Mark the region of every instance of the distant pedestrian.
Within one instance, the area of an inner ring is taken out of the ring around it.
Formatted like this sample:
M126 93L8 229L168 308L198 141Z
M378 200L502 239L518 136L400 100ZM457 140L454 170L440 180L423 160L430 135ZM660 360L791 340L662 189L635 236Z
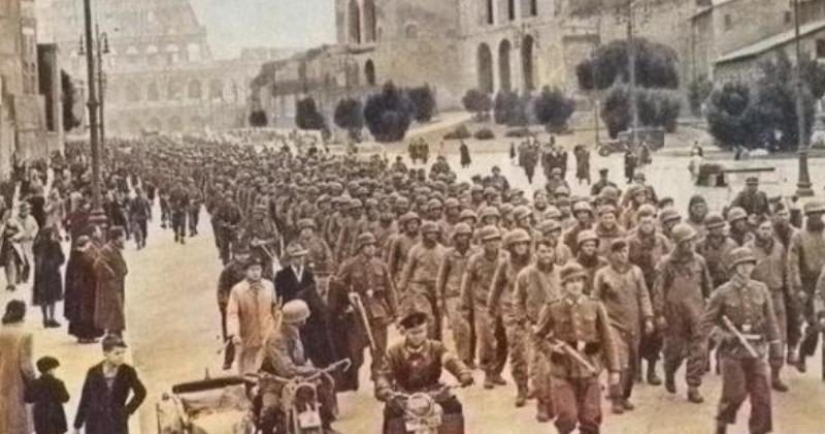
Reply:
M64 383L55 376L55 371L60 365L58 360L52 357L46 356L37 361L37 368L41 375L38 379L30 383L26 392L26 402L33 404L33 413L35 434L63 434L68 431L68 427L65 412L63 405L68 402L70 397Z
M119 336L111 335L103 339L102 346L105 360L89 369L86 376L74 424L74 428L77 432L85 426L85 434L129 434L128 420L137 410L143 402L146 396L146 390L133 367L125 364L124 359L127 346Z
M460 163L462 168L466 168L470 166L471 162L470 152L465 142L462 141L459 149L460 153Z
M11 300L6 306L0 330L0 433L7 434L28 434L32 432L29 414L26 407L25 398L26 383L34 379L35 373L31 358L33 343L32 334L24 329L24 322L26 310L26 304L19 300Z
M45 328L55 328L60 327L54 316L56 302L63 300L63 283L61 273L61 268L66 260L60 242L60 236L55 226L42 229L35 240L33 251L35 257L33 296L33 304L41 307L43 314L43 324Z
M120 335L125 328L125 279L128 272L127 265L121 253L124 246L125 234L122 227L114 227L109 230L109 242L102 248L96 259L94 267L97 284L97 288L94 319L96 327L110 334Z

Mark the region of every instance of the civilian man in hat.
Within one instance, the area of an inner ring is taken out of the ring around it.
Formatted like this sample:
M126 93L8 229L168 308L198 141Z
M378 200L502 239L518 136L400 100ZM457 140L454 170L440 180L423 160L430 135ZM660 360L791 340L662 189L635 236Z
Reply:
M532 328L538 323L541 308L548 303L561 297L561 284L556 259L556 247L550 240L542 239L535 244L535 251L536 261L519 272L516 279L514 297L515 301L516 317L525 319L528 335L528 373L531 394L537 398L537 410L536 417L539 422L547 422L553 418L555 414L553 406L550 385L549 366L539 352L540 343L532 332Z
M533 329L543 354L548 357L552 379L552 398L556 413L555 425L560 434L568 434L579 428L580 433L598 433L601 425L601 386L598 379L605 363L609 373L609 384L615 388L620 382L620 364L607 313L601 303L585 295L583 291L587 277L586 271L577 263L569 263L561 269L560 276L563 290L561 297L545 305L540 313L538 325Z
M246 278L234 286L230 292L227 308L227 328L228 334L233 344L238 350L238 367L239 375L257 372L260 367L264 352L264 342L267 335L276 323L276 317L279 313L275 297L275 292L272 282L262 277L263 267L259 258L254 256L246 262Z
M357 254L343 263L335 277L330 283L329 304L331 319L334 323L334 329L343 336L335 336L335 341L344 346L338 354L346 354L354 364L340 385L339 390L358 390L358 371L363 362L363 350L369 343L365 328L369 327L375 346L372 350L372 372L375 372L386 351L388 335L388 326L396 320L398 309L395 288L385 263L376 256L377 250L376 239L370 232L359 235L357 242ZM364 309L367 322L366 325L352 302L351 294L357 294Z
M768 198L765 192L759 190L759 179L755 176L751 176L746 179L746 187L741 191L737 195L731 203L731 207L739 207L744 210L749 221L753 224L757 224L762 221L769 219L771 212Z
M452 247L446 250L438 271L436 282L436 293L441 306L439 310L447 317L450 328L452 332L457 354L462 361L468 366L474 367L475 351L471 323L464 318L460 307L461 301L461 283L469 258L477 251L471 247L471 240L473 232L470 226L464 223L458 223L453 233Z
M404 413L400 407L392 402L395 392L410 394L436 390L441 387L440 378L444 368L456 378L462 387L470 387L474 381L471 371L451 352L441 342L427 338L428 330L426 312L410 312L399 322L405 340L394 344L388 349L385 363L375 380L375 397L385 403L383 433L403 431ZM435 397L446 417L463 414L461 403L451 394ZM395 428L397 423L402 428Z
M601 268L595 275L592 297L602 302L608 315L614 336L621 369L621 386L611 392L613 413L620 414L635 408L629 400L635 382L639 359L639 347L642 336L653 333L653 312L648 289L641 269L629 262L629 249L627 241L623 239L612 240L609 257L609 266Z
M124 362L127 346L119 336L110 335L102 340L103 361L89 369L86 375L74 423L75 432L79 433L83 427L86 434L129 434L128 419L138 411L146 396L146 390L139 378L135 369Z
M227 310L230 293L233 287L244 280L246 276L246 264L250 257L249 249L241 245L236 245L234 251L233 259L225 266L220 275L217 287L217 297L218 305L221 317L221 323L222 337L225 342L229 339L227 328ZM228 370L234 361L235 348L231 344L227 342L227 349L224 361L224 369Z
M731 280L714 291L702 318L701 329L705 335L715 326L722 330L724 338L719 346L723 386L717 414L717 434L727 433L727 425L735 423L736 415L745 399L750 395L751 413L748 426L751 433L760 434L770 433L773 429L772 423L768 369L765 357L767 352L772 363L782 358L781 343L771 295L767 287L763 283L750 279L757 262L756 258L748 248L737 248L731 254Z
M128 268L122 254L125 242L125 233L122 227L116 226L109 229L109 239L106 245L101 249L95 261L94 267L97 284L95 318L95 324L98 329L105 330L107 334L121 335L125 327L125 279L128 272Z
M286 249L286 253L284 257L284 267L279 270L275 275L274 280L274 286L279 302L283 304L297 298L299 293L311 286L315 286L315 281L314 274L305 265L305 260L308 252L303 246L298 243L291 243Z
M411 310L428 313L431 338L441 340L441 318L442 314L439 310L438 294L436 290L436 280L440 264L443 259L445 251L438 241L440 237L440 229L435 221L425 221L421 228L421 240L410 249L407 260L401 275L398 288L401 295L403 312Z
M491 389L497 385L506 385L506 381L501 376L507 358L506 333L500 317L489 317L488 312L488 300L494 276L499 264L506 259L507 253L500 248L502 238L499 229L494 226L485 226L478 231L478 237L483 249L470 257L461 285L462 309L466 320L474 320L480 365L485 374L484 389Z
M699 404L704 401L699 391L706 365L707 337L701 333L700 324L706 301L713 290L712 281L704 258L695 252L694 243L696 233L690 225L680 223L673 230L674 250L662 259L659 264L653 292L653 305L658 327L664 331L664 365L666 381L666 388L669 393L676 393L675 374L686 357L687 358L686 377L688 388L688 401Z
M304 301L298 299L287 302L282 309L282 321L278 327L273 326L267 337L261 370L281 378L290 378L310 376L318 372L308 356L302 336L302 330L310 316L310 309ZM262 411L262 432L266 433L273 432L273 428L278 427L278 432L287 432L286 426L288 422L287 413L290 409L282 407L289 404L281 400L284 383L265 378L261 381ZM318 380L318 400L320 404L319 410L324 434L335 434L331 425L334 420L335 388L332 378L327 375L321 375Z
M823 215L825 211L825 203L818 201L812 201L805 204L804 209L806 217L805 226L792 235L789 249L788 262L788 268L789 286L799 304L799 314L807 323L799 349L798 359L789 356L789 363L796 363L800 372L806 372L806 358L813 355L817 347L819 335L823 328L815 314L816 292L817 281L821 272L825 266L825 243ZM795 349L798 342L789 341L789 346Z

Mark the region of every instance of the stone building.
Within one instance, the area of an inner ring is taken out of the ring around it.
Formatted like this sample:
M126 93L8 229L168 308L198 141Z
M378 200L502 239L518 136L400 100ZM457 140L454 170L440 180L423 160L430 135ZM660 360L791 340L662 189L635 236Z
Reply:
M109 52L103 56L104 85L102 90L106 133L138 133L144 131L160 131L175 132L200 130L208 126L213 129L242 127L246 125L250 82L258 72L261 64L275 54L268 50L253 50L234 60L214 60L207 41L207 29L199 23L188 0L145 0L135 1L111 0L94 4L100 34L105 34ZM81 47L83 24L82 2L74 0L37 0L43 37L61 47L61 60L69 74L84 88L87 75L85 59Z
M56 78L56 66L53 47L38 47L37 27L34 0L0 0L0 178L5 178L9 175L13 157L22 160L47 157L51 151L62 149L60 117L53 111L60 99ZM47 119L47 104L51 110Z

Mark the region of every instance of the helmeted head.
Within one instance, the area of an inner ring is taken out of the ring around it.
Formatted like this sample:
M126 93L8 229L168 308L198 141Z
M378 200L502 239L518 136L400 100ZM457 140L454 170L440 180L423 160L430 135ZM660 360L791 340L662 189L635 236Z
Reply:
M302 327L310 315L310 310L306 302L300 299L295 299L286 303L282 308L282 319L284 323L298 328Z

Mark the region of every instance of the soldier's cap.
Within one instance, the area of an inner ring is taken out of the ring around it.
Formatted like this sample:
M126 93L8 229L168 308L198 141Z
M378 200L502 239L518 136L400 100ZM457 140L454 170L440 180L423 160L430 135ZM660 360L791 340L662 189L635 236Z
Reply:
M497 208L490 206L485 206L481 211L479 216L482 220L487 217L492 217L501 218L501 214Z
M704 224L707 229L714 229L725 226L726 223L724 217L720 213L716 212L711 212L706 215L704 220Z
M562 218L562 214L558 207L550 205L546 209L543 215L544 219L560 220Z
M751 177L747 177L746 181L746 185L749 186L756 186L759 184L759 180L758 177L754 176L749 176Z
M546 235L554 231L562 230L561 224L557 221L553 219L546 219L538 225L537 229L542 235Z
M519 228L520 229L515 229L505 234L503 241L505 245L505 247L509 248L521 243L528 243L532 240L529 234L526 230Z
M554 193L556 197L560 196L569 197L571 193L569 188L565 186L560 186L558 187L557 187Z
M599 238L594 230L585 230L580 232L577 236L577 245L581 246L583 243L591 241L595 242L598 246Z
M563 285L573 280L583 279L587 279L587 272L581 265L576 262L571 261L566 264L562 268L560 272L560 277Z
M515 220L520 220L531 216L532 212L529 207L528 207L524 205L520 205L514 209L513 214Z
M638 208L636 216L639 218L650 216L655 216L656 214L656 209L653 205L649 204L645 204L641 206Z
M468 224L464 223L459 223L454 227L453 234L453 238L455 238L462 235L466 235L471 236L473 232L471 227Z
M689 225L685 223L679 223L673 228L672 233L672 237L674 242L678 244L694 239L697 235L695 230Z
M399 225L404 226L405 226L410 222L415 220L421 223L421 219L418 215L418 214L412 211L406 213L399 218Z
M589 212L592 216L593 210L591 204L586 201L582 200L582 201L575 202L572 209L573 213L584 212Z
M428 318L426 313L418 311L412 310L403 316L399 323L401 327L406 330L421 326L421 325L426 324Z
M620 238L612 241L610 246L611 252L616 252L621 250L628 246L628 244L626 240L622 238Z
M607 168L603 168L599 170L599 173L602 174L606 174L608 173L608 169Z
M599 208L599 216L601 216L609 213L615 215L613 216L618 216L618 212L615 206L608 204L600 207Z
M435 198L433 198L429 200L427 204L427 208L431 210L434 208L441 208L443 207L442 203L439 199Z
M819 213L825 213L825 202L817 201L812 201L805 204L803 209L806 216L807 215Z
M370 232L366 232L359 235L356 240L357 250L360 251L367 245L374 245L378 243L374 235Z
M484 194L485 196L492 195L497 195L498 193L496 189L492 187L486 187L484 190Z
M757 260L753 253L751 249L747 247L740 247L733 249L730 253L731 262L729 267L731 271L735 269L739 264L746 263L752 263L756 264Z
M423 234L432 233L440 233L440 229L438 225L433 221L425 221L422 225L421 227L421 231Z
M515 207L514 208L513 204L507 203L505 203L500 206L500 211L502 216L510 216L510 214L514 211Z
M739 220L747 219L747 212L743 208L739 207L733 207L728 211L727 218L729 223L733 223Z
M493 240L499 240L502 238L500 230L496 226L492 225L487 225L479 230L479 237L482 242Z

